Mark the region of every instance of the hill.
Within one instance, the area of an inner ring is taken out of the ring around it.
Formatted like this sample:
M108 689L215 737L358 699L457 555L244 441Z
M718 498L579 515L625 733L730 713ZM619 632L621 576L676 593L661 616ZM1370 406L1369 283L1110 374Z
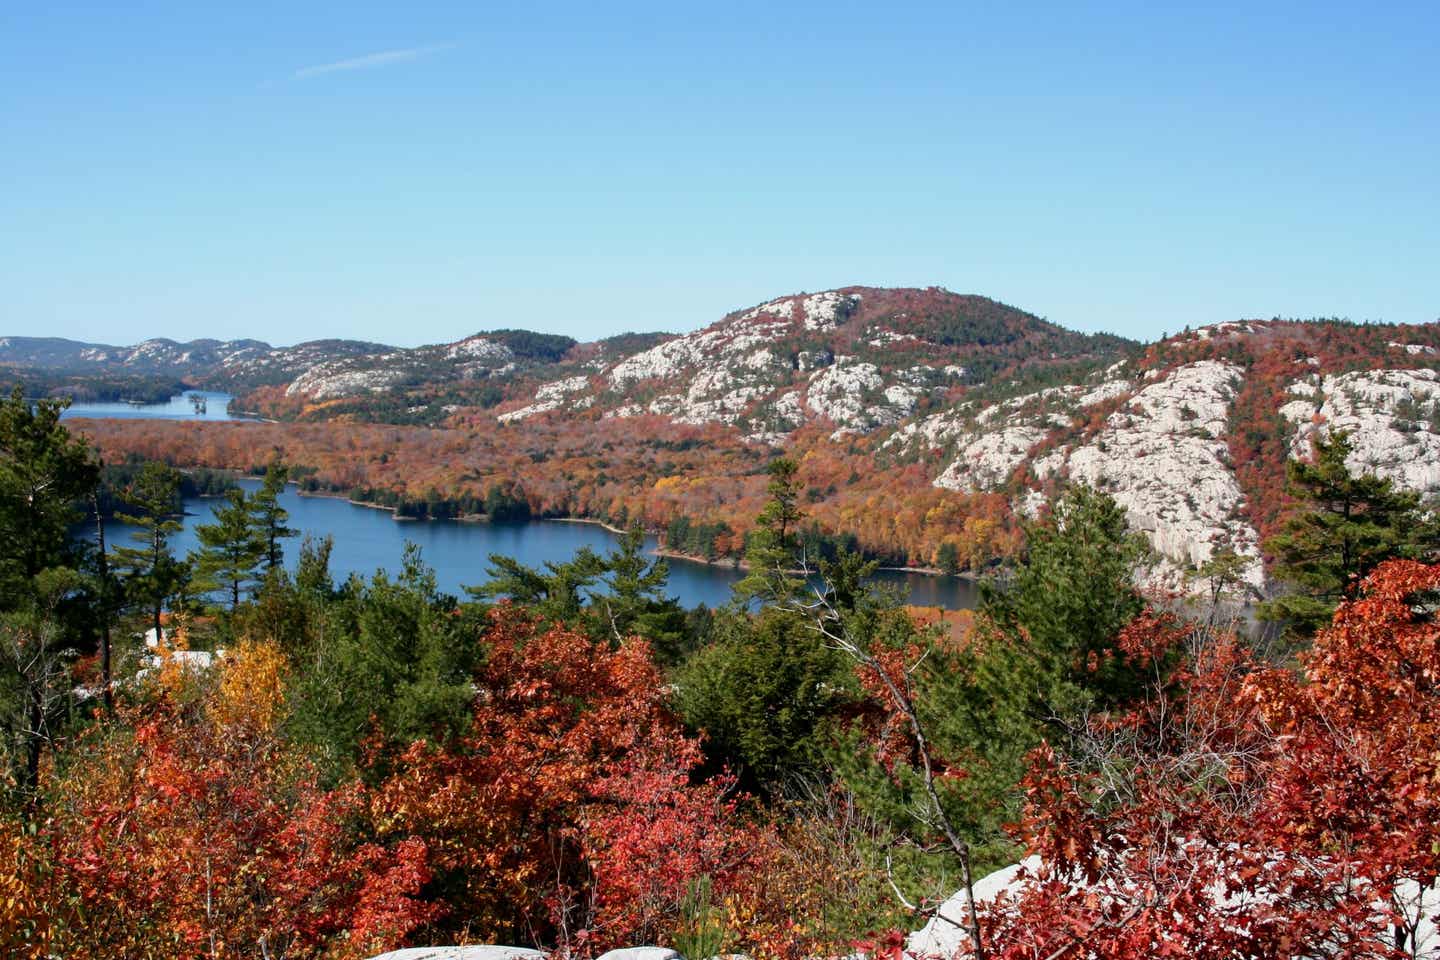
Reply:
M732 313L691 334L627 335L587 345L512 329L409 351L336 341L332 347L230 354L193 375L208 384L254 383L244 401L278 418L309 422L303 435L286 426L207 425L144 438L133 425L87 427L112 448L200 463L192 448L224 461L204 465L249 468L275 448L316 471L312 484L370 499L434 502L480 497L496 486L527 500L533 513L641 521L673 537L672 547L710 558L736 553L763 493L762 466L781 449L800 460L811 521L893 563L977 568L1019 547L1018 526L1070 479L1097 485L1113 494L1162 558L1148 576L1154 584L1185 591L1195 570L1226 550L1245 558L1244 582L1257 593L1267 586L1260 545L1287 509L1283 467L1319 432L1343 428L1357 435L1351 468L1376 473L1429 497L1440 494L1440 326L1281 320L1229 321L1143 345L1116 337L1076 333L998 301L940 290L849 287L787 296ZM30 357L74 357L50 340L26 345ZM189 353L212 358L229 348L225 344ZM360 421L396 428L356 433ZM423 433L395 433L407 424L434 427ZM20 355L11 337L0 360Z

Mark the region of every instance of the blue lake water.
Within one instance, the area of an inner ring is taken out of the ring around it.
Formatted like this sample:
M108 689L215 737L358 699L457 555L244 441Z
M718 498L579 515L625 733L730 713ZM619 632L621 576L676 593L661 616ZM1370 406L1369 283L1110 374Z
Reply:
M583 545L605 554L616 545L618 537L599 525L558 521L536 521L520 524L469 523L454 521L396 522L390 512L359 506L341 499L299 496L292 486L280 498L290 515L290 527L318 537L328 534L335 538L330 567L337 583L355 572L366 578L378 570L398 572L406 541L417 543L427 564L434 568L442 590L461 596L463 586L486 582L490 553L507 555L531 566L568 559ZM671 559L669 590L685 607L722 605L729 600L732 586L743 575L735 568ZM910 603L965 609L975 604L975 586L967 580L883 570L877 579L909 590ZM175 539L176 553L183 555L196 547L195 524L210 522L219 499L192 499L185 502L184 530ZM108 524L107 539L112 544L126 539L129 531L122 524ZM293 567L299 546L299 537L286 542L287 562ZM247 480L241 483L253 490L255 482ZM649 538L648 548L655 548L655 538Z
M224 393L196 390L174 396L164 403L155 404L107 403L75 403L62 414L62 419L79 418L106 418L222 421L236 419L229 414L228 407L232 397ZM193 397L204 398L203 410L197 410Z

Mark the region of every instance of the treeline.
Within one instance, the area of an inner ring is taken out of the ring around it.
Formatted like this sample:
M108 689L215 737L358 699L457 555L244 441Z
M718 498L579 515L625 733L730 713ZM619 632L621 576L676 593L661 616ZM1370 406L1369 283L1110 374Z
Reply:
M28 398L68 398L74 401L102 403L129 402L144 404L164 403L187 389L181 380L151 376L86 373L80 374L34 370L9 370L0 381L0 389L7 393L18 386Z
M497 428L492 419L472 423L439 429L347 423L174 423L162 431L123 421L86 422L84 432L112 457L130 453L184 467L201 465L245 470L274 456L316 469L316 488L343 495L355 489L392 490L413 501L424 501L432 488L446 498L485 496L493 485L522 492L533 516L594 518L623 527L638 519L651 532L663 533L675 517L688 517L694 524L727 525L732 534L716 533L715 548L720 556L744 555L743 537L764 503L765 467L776 454L767 448L739 443L729 427L674 424L658 416L606 420L603 438L587 422L541 420ZM996 559L1012 556L1020 544L1019 527L1005 492L963 494L933 487L933 467L920 462L877 468L875 454L865 439L831 442L825 429L805 428L792 437L790 454L800 462L808 519L828 532L853 534L867 554L908 566L933 566L942 543L955 542L964 569L980 570Z
M432 487L421 498L413 498L397 490L359 487L350 489L348 496L353 501L392 509L398 518L421 520L441 520L483 517L493 522L524 522L532 517L531 509L528 501L521 492L493 483L484 495L444 496ZM308 480L301 489L318 489L318 484L310 484Z
M124 463L103 465L95 497L86 507L92 516L97 509L102 517L112 518L124 508L123 500L124 492L134 484L146 462L131 456ZM233 471L199 467L180 472L172 501L172 514L183 513L183 500L189 498L222 496L237 486L237 474Z

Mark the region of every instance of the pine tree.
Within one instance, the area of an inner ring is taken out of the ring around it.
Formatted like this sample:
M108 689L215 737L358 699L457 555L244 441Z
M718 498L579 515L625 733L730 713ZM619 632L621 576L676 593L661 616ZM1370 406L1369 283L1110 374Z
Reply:
M60 422L66 401L42 400L31 404L18 386L8 399L0 400L0 737L0 764L15 760L14 782L33 799L43 749L67 705L72 682L69 665L77 646L75 604L84 594L80 572L82 544L70 531L80 516L75 506L94 493L100 470L87 443L71 435ZM0 769L0 783L7 779L11 771Z
M70 535L70 529L80 516L74 505L88 497L98 481L99 468L87 443L71 435L59 420L69 401L41 400L32 404L17 385L8 400L0 401L0 608L9 609L25 605L34 592L29 582L44 569L76 566L78 545Z
M1402 558L1419 559L1437 548L1437 528L1421 509L1418 494L1394 490L1393 482L1368 473L1352 474L1345 461L1354 450L1348 432L1335 432L1327 438L1316 438L1312 463L1293 459L1287 466L1287 490L1299 503L1284 523L1281 532L1265 541L1266 552L1274 558L1273 576L1290 587L1290 592L1260 606L1262 619L1289 622L1293 634L1306 638L1329 621L1337 605L1383 560Z
M273 570L283 565L283 548L281 540L296 536L297 531L287 526L289 518L288 511L279 504L279 495L284 491L288 476L288 467L276 460L268 466L261 486L251 498L249 506L257 536L262 546L262 556L267 570Z
M253 501L247 497L244 490L238 487L226 492L224 505L216 508L213 523L196 525L195 531L201 547L190 556L198 578L197 586L206 593L223 591L229 595L231 613L237 608L244 590L259 580L258 566L265 557L267 543L259 538L266 532L257 530L253 521L255 510Z
M791 597L803 587L803 582L792 574L801 561L796 532L803 515L798 506L800 488L795 460L780 457L770 464L769 499L757 518L757 525L747 542L746 559L750 573L734 586L735 595L743 600L756 599L768 602L779 602Z
M1003 641L990 644L989 666L997 696L1007 689L1022 689L1033 700L1027 709L1035 716L1062 719L1072 717L1092 704L1112 705L1134 692L1136 679L1112 647L1118 634L1145 606L1133 582L1135 569L1147 558L1147 544L1129 530L1124 510L1110 496L1083 485L1074 485L1054 504L1050 517L1026 527L1026 552L1007 581L981 583L980 619L990 629L998 631Z
M622 538L618 547L605 558L606 573L601 578L607 589L605 593L592 595L591 603L605 621L601 626L615 641L630 635L638 635L652 642L658 659L664 662L674 662L680 653L685 631L685 618L676 598L666 596L669 574L669 564L662 558L651 560L644 555L644 531L636 522Z
M174 556L171 539L183 526L174 517L177 511L181 478L177 471L161 463L151 462L145 464L135 479L120 495L126 509L119 513L120 519L139 528L131 536L137 546L117 546L114 551L117 568L125 573L128 592L134 603L150 612L157 638L161 630L161 614L166 601L183 585L188 573L187 565Z

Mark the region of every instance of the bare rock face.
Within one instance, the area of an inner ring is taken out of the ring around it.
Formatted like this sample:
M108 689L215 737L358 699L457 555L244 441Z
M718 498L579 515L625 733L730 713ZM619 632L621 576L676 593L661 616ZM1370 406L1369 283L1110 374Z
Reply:
M491 945L475 945L471 946L444 946L407 948L378 955L370 960L543 960L549 955L543 951L527 948ZM684 960L678 952L670 948L651 946L638 946L612 950L600 955L596 960Z
M1137 392L1126 407L1111 415L1104 430L1090 442L1070 452L1064 463L1070 477L1107 491L1124 507L1133 527L1145 534L1163 561L1154 579L1167 587L1182 589L1184 570L1203 565L1226 547L1248 560L1243 579L1257 590L1263 586L1264 574L1258 547L1258 534L1242 514L1246 500L1230 464L1226 433L1229 407L1243 375L1240 368L1232 364L1208 360L1186 365Z
M589 378L583 375L571 377L545 384L537 388L534 403L523 408L496 417L501 422L511 422L560 408L568 395L587 389L590 384Z
M1055 387L992 405L969 417L941 414L896 433L897 441L952 445L957 455L935 480L935 486L964 491L1001 489L1020 466L1028 463L1039 480L1065 475L1108 492L1126 511L1132 526L1145 534L1163 562L1148 575L1152 585L1184 589L1184 571L1202 565L1225 547L1250 560L1243 579L1258 590L1264 582L1256 531L1243 517L1245 498L1230 466L1225 434L1229 407L1242 377L1240 367L1208 359L1183 366L1133 393L1133 381L1120 377L1087 384ZM1033 450L1055 430L1063 430L1086 408L1130 394L1129 402L1108 417L1102 430L1080 445L1062 444L1038 456ZM1027 494L1023 508L1033 514L1039 505Z
M1354 472L1366 472L1391 479L1401 488L1430 496L1440 491L1440 393L1440 376L1432 369L1393 369L1356 372L1297 380L1288 386L1287 395L1294 398L1280 409L1283 416L1297 427L1291 445L1292 456L1306 456L1314 436L1325 436L1334 431L1348 431L1353 448L1346 465Z
M398 366L369 366L357 367L353 360L343 359L316 364L299 376L286 388L286 396L304 396L316 401L322 401L369 393L382 393L406 377L406 371Z
M371 960L544 960L548 955L543 951L527 948L490 945L450 946L408 948L389 952L376 956Z
M750 440L780 445L792 431L811 423L825 424L835 439L895 428L924 404L944 401L948 392L969 377L976 357L988 358L996 370L1022 360L1032 345L1047 362L1060 355L1081 356L1097 348L1087 336L1067 332L1028 314L982 298L960 296L937 288L906 290L849 288L778 298L732 314L712 326L597 365L598 378L589 390L551 407L537 395L535 402L500 415L508 418L521 411L555 412L595 407L603 418L645 414L665 416L678 423L732 425Z

